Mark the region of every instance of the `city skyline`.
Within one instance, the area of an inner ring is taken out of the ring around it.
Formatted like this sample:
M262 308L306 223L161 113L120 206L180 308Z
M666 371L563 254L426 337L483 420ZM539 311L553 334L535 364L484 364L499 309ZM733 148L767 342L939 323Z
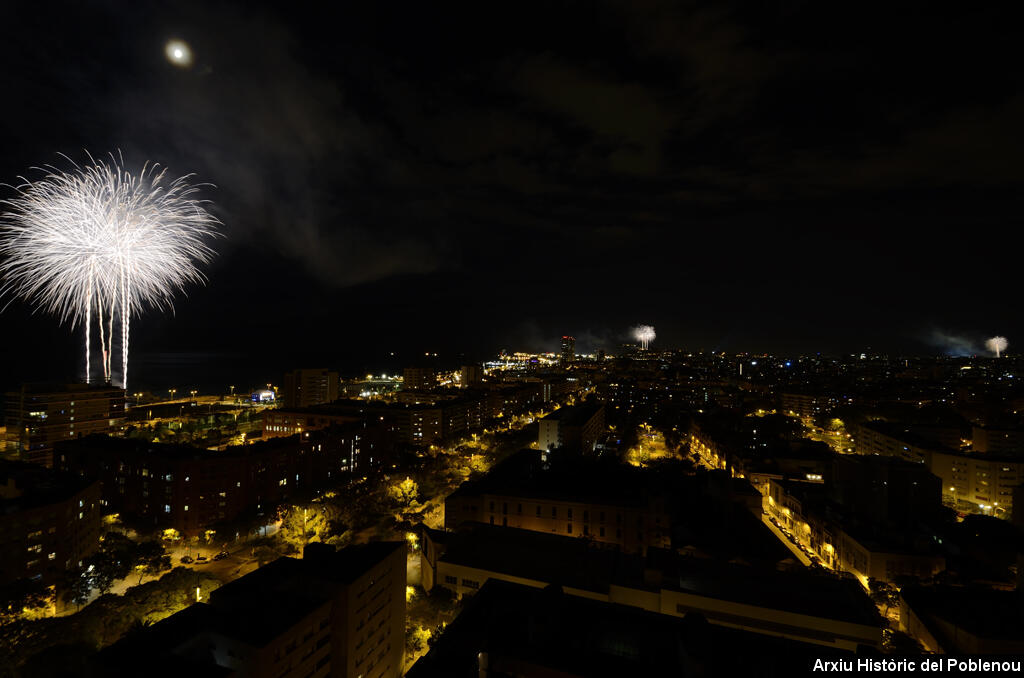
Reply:
M1021 671L1024 652L1024 319L1018 312L1024 100L1016 23L993 5L779 3L638 1L289 4L269 1L56 2L4 6L0 28L4 102L0 112L0 640L0 678L241 676L264 678L433 678L801 675L827 671Z
M0 155L0 180L8 182L63 153L122 151L130 165L152 159L217 185L209 194L227 231L207 289L194 290L173 316L150 316L132 328L140 352L224 351L271 334L284 352L309 352L313 364L389 342L396 351L542 350L568 332L593 349L613 347L636 322L656 325L662 345L728 351L947 353L949 336L979 343L995 334L1020 337L1022 326L1008 299L1017 282L1012 249L996 245L1019 221L1016 111L1021 101L1020 80L1004 69L1013 40L996 12L983 8L889 12L883 24L864 12L838 18L838 10L802 5L760 12L727 5L711 10L652 4L602 4L583 17L567 6L547 11L539 22L534 7L404 9L401 22L381 8L346 8L335 22L269 5L176 5L174 10L100 5L44 13L32 6L13 8L0 55L10 67L7 87L21 103L0 112L11 141ZM34 361L66 345L12 304L2 321L26 330L4 336L3 349ZM190 49L190 62L174 60L172 39ZM95 42L89 37L102 31L118 39Z

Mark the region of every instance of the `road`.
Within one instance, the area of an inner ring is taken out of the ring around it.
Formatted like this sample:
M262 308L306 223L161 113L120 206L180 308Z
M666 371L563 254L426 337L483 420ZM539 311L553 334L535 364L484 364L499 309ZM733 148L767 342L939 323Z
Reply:
M766 513L762 513L761 520L793 554L804 566L811 566L811 559L796 545L774 524Z

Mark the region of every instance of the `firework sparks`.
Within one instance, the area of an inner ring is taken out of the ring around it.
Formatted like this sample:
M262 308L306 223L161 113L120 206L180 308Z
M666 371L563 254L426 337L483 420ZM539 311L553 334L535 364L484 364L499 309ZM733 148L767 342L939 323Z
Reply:
M643 350L647 350L651 342L655 339L656 335L654 327L649 325L639 325L633 328L633 337L640 345Z
M1008 346L1008 340L1002 336L996 336L988 339L985 344L987 349L995 354L997 358L1001 357L1002 352L1006 350Z
M174 295L188 284L206 282L198 266L209 262L215 253L205 242L217 233L218 222L206 209L207 202L194 197L200 187L189 184L190 175L170 180L158 165L146 165L136 176L125 169L121 160L112 156L110 162L92 160L82 168L74 164L68 173L48 166L42 179L14 187L15 197L0 202L6 210L0 225L0 273L4 278L0 293L20 298L74 328L81 323L85 329L86 382L90 381L92 324L98 324L104 381L112 381L115 320L120 334L118 343L121 351L121 385L127 388L127 379L131 316L149 309L171 310Z

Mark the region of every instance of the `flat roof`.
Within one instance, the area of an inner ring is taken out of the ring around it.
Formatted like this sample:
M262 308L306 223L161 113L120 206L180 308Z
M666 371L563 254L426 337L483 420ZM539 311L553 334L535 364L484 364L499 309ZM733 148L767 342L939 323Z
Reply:
M166 458L183 459L234 459L252 456L268 451L290 447L300 443L317 441L327 437L343 428L344 426L313 430L306 433L272 437L245 445L233 445L221 450L213 450L180 443L161 443L132 438L113 437L103 434L94 434L56 443L56 450L79 447L87 450L100 448L139 456L148 455Z
M98 481L94 479L87 479L74 474L56 471L34 464L4 460L0 460L0 514L8 514L65 501Z
M489 494L630 506L642 506L647 504L652 479L644 470L604 458L586 457L559 451L548 453L546 462L541 459L542 451L525 449L515 453L497 464L484 476L462 484L450 496L473 496Z
M653 591L663 588L729 601L823 618L875 626L881 624L876 608L856 581L829 574L816 574L806 570L788 571L728 563L723 560L687 557L668 549L649 548L647 557L591 546L581 538L468 522L465 528L449 534L446 548L439 561L605 594L612 584ZM661 581L645 579L645 569L662 572Z
M569 425L581 425L585 424L596 415L603 405L580 405L578 406L564 406L548 414L541 419L545 421L559 421Z
M587 676L597 678L629 676L738 675L783 675L789 668L811 666L816 657L849 657L853 654L834 649L710 624L699 614L675 617L620 604L604 602L566 594L558 587L535 588L493 579L485 583L428 653L409 669L408 678L478 678L482 661L495 674Z
M881 626L881 619L876 608L857 581L826 573L818 574L805 570L782 570L752 567L695 559L677 558L673 568L678 574L675 579L665 579L666 588L724 600L822 618L872 626Z
M997 590L984 587L937 586L907 586L902 589L901 595L917 616L923 619L948 652L957 648L950 647L950 639L942 637L941 630L934 624L928 624L928 617L938 618L983 638L1024 642L1024 608L1021 604L1020 592Z
M548 583L556 583L578 589L606 593L622 556L616 551L594 547L582 539L516 528L494 526L470 521L457 531L445 535L446 548L438 561L522 577Z

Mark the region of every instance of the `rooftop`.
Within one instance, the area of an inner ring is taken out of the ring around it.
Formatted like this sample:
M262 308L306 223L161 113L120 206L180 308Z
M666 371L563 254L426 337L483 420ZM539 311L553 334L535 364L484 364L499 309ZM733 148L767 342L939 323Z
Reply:
M97 481L83 478L73 474L55 471L33 464L12 461L0 460L0 514L14 513L67 500Z
M447 548L438 560L508 575L600 593L608 592L610 584L655 591L660 588L688 592L717 599L823 618L876 626L879 622L876 608L856 581L828 575L813 574L804 570L782 571L773 568L731 564L721 560L681 556L672 550L650 547L648 558L590 546L584 539L505 527L468 523L466 529L446 535ZM660 572L662 577L652 577L651 572Z
M580 426L585 424L596 415L603 405L580 405L576 406L564 406L546 415L542 420L547 421L559 421L566 425L575 426Z
M856 581L827 574L813 574L805 570L782 570L750 567L697 559L679 559L669 552L662 551L662 557L668 556L667 572L678 572L677 579L666 580L665 587L672 589L739 603L817 617L873 626L878 626L881 622L875 606Z
M266 452L293 447L301 442L309 442L328 439L332 435L342 429L343 425L287 436L273 437L246 445L234 445L221 450L214 450L176 443L162 443L132 438L113 437L101 434L95 434L57 443L57 449L75 449L113 451L128 455L139 456L147 455L171 459L235 459L253 456Z
M447 546L440 560L446 562L585 590L606 593L616 570L625 558L616 551L598 548L581 539L528 530L470 522L454 533L443 534L443 538Z
M947 652L955 652L957 649L952 639L945 636L937 625L928 623L930 618L937 619L982 638L996 640L1022 641L1024 637L1024 607L1021 603L1020 592L997 590L981 587L936 586L907 586L902 589L901 595L917 616L923 620Z
M602 458L586 457L558 452L548 453L547 461L543 461L539 450L523 449L494 466L484 477L461 484L452 496L491 494L634 506L647 505L652 478L644 470Z
M490 676L499 674L603 677L671 675L782 675L784 666L812 666L814 657L834 658L851 655L822 647L711 625L700 614L681 618L564 594L559 587L535 588L492 579L487 581L429 652L408 671L408 678L477 678L484 664Z

